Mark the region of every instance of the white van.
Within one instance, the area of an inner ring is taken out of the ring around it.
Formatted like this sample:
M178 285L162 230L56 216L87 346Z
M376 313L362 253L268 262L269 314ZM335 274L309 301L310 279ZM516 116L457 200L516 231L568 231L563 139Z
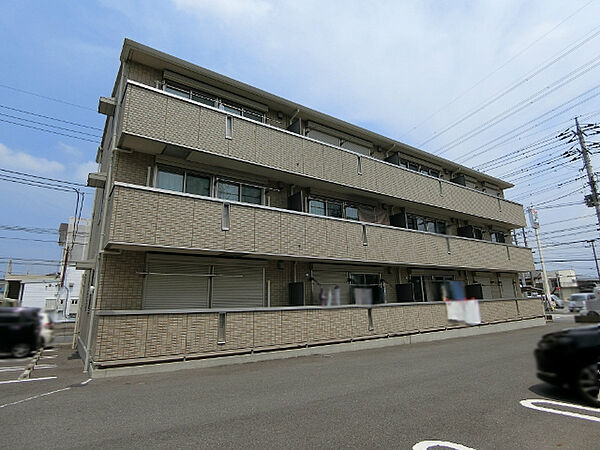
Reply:
M586 305L587 301L596 299L596 294L587 292L589 293L577 293L570 296L568 307L570 312L578 312L582 310L586 309Z
M594 298L586 301L586 305L585 310L586 308L587 315L593 315L600 316L600 286L595 286L594 291Z

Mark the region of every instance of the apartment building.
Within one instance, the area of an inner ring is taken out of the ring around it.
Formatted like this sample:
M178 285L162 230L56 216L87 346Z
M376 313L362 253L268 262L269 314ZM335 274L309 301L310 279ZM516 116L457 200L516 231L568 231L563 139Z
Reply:
M85 271L77 332L79 350L93 368L160 360L173 360L402 334L449 328L440 288L446 280L462 281L468 296L480 298L483 323L539 317L543 313L540 301L521 298L517 274L534 269L531 250L511 244L511 230L526 225L522 206L504 198L503 192L510 184L266 92L127 39L121 52L121 64L111 96L100 98L99 111L108 117L97 156L100 171L89 175L88 184L96 188L88 258L77 266Z

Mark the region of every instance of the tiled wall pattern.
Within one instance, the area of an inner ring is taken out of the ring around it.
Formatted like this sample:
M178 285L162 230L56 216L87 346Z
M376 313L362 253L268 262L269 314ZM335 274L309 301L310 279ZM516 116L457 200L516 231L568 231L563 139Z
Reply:
M522 206L411 171L366 158L361 158L362 175L358 174L358 155L348 152L234 117L232 140L225 137L225 113L209 109L138 86L129 84L127 88L123 119L123 132L169 142L202 151L231 157L262 165L353 187L417 203L499 221L514 226L521 227L526 225Z
M245 351L288 347L330 342L338 342L377 336L398 335L422 331L450 328L455 326L447 321L445 304L389 305L371 308L371 321L369 321L369 308L300 309L290 310L236 312L226 313L226 343L217 344L218 313L114 315L99 316L97 332L97 344L93 358L95 363L124 360L174 356L181 357L206 356L226 352ZM520 313L516 311L515 300L503 300L480 302L482 321L488 323L544 316L540 299L518 300Z
M109 241L113 242L186 248L254 253L258 255L289 255L320 258L345 259L360 262L368 261L389 264L398 264L507 271L533 271L531 250L482 241L437 235L396 228L387 228L371 225L366 226L367 245L363 245L363 224L305 215L289 211L261 209L250 205L230 204L230 229L224 232L221 227L223 207L221 201L187 197L172 193L150 191L128 186L116 185L112 194L113 210L110 227Z
M97 295L96 305L97 309L141 309L142 305L142 298L143 276L138 273L145 271L145 252L131 252L125 251L118 255L109 255L105 254L103 257L103 267L100 276L100 280Z

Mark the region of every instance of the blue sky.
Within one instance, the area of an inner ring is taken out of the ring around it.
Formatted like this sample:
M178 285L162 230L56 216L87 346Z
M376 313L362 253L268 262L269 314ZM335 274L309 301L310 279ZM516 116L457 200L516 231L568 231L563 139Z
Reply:
M600 1L557 1L340 1L194 0L6 2L0 19L2 46L0 84L0 168L83 183L88 172L97 170L94 160L104 117L96 112L98 97L110 94L117 71L123 38L127 37L305 105L472 167L519 150L570 127L574 116L584 116L585 122L599 122L600 97L595 97L599 69L592 60L600 54L600 37L595 37ZM56 228L73 214L76 196L0 180L0 273L5 270L5 257L59 259L61 250L53 242L35 242L30 239L51 240L57 236L13 232L1 226ZM529 167L506 194L522 203L549 207L582 200L585 180L560 185L581 176L580 162L565 162L544 174L533 172L543 161L568 149L558 147L488 170L495 177ZM548 232L579 226L574 236L546 235L553 244L597 237L591 209L578 205L540 209L543 231ZM550 247L545 255L549 260L591 258L591 251L580 244ZM581 275L594 276L593 261L548 264L550 270L574 267ZM8 123L12 122L47 128L21 118L80 131L52 130L90 140L76 139ZM20 265L15 270L36 272L54 270L46 266ZM89 216L93 198L88 188L83 215ZM74 123L68 124L34 116L33 113ZM502 144L503 134L513 138Z

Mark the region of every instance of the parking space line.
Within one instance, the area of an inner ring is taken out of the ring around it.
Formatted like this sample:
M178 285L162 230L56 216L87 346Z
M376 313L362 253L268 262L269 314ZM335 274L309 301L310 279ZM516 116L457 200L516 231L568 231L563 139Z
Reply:
M65 388L41 394L24 399L17 401L1 405L0 404L0 408L2 408L22 403L31 400L39 398L57 393L71 389L69 386ZM29 381L31 380L27 380L25 381Z
M54 379L58 378L55 376L49 376L51 377L31 378L19 380L0 381L0 385L7 384L17 383L26 382L41 381Z
M15 366L13 367L4 367L0 368L0 374L1 372L5 372L20 371L26 369L26 366L18 366L20 367Z
M473 450L475 449L460 444L447 441L428 440L426 441L422 441L416 444L411 448L414 450L428 450L426 449L441 447L458 450Z
M528 399L520 401L520 404L525 407L535 410L577 418L591 421L600 422L600 417L555 409L550 407L538 406L538 404L544 404L552 406L566 407L578 410L600 413L600 408L596 408L585 406L549 400L543 399Z

